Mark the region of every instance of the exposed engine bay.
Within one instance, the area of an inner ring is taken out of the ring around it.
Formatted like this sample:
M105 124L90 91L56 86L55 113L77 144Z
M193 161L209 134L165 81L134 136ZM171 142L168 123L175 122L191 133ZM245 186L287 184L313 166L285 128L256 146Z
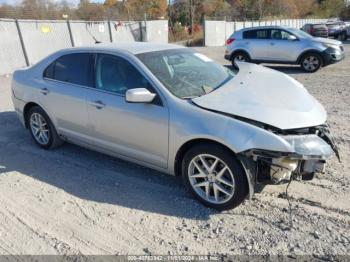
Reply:
M255 178L257 183L267 183L278 184L290 181L293 175L297 180L312 180L317 173L322 173L325 171L326 163L326 159L330 157L334 152L340 162L339 152L329 129L328 125L325 124L320 126L308 128L289 130L270 130L279 135L280 135L295 147L295 153L274 152L262 150L250 150L244 153L244 155L252 159L256 165L255 169Z

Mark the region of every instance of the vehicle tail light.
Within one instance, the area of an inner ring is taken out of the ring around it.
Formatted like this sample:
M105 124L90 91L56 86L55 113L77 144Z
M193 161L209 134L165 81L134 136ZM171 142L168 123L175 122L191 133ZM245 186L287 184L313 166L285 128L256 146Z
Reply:
M314 33L315 32L315 28L311 27L310 29L310 33Z
M235 41L235 39L234 38L230 38L226 40L226 45L228 45Z

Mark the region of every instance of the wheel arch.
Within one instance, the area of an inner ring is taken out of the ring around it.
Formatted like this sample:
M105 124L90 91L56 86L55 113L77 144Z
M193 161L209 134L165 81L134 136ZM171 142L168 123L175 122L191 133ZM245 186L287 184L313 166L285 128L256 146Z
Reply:
M42 109L46 114L54 127L56 128L56 126L47 110L43 106L38 103L34 102L29 102L27 103L26 103L23 109L23 115L25 127L27 128L29 127L28 122L28 114L31 108L35 107L36 106Z
M28 102L24 107L23 112L23 116L26 129L27 128L29 127L28 122L28 114L31 108L35 107L36 106L40 107L41 109L42 107L40 105L34 102Z
M232 61L233 56L238 53L245 53L251 61L251 57L248 51L244 49L238 49L234 51L233 51L231 55L230 60Z
M232 149L225 145L217 141L211 139L205 138L197 138L188 141L183 144L179 149L176 154L175 160L174 169L175 176L181 176L181 172L182 162L185 155L188 150L194 146L202 144L209 144L219 146L231 153L233 157L236 157L241 168L243 173L245 174L244 178L245 177L248 188L248 198L251 199L254 193L255 183L255 177L251 177L256 174L252 174L250 167L248 167L248 163L253 160L247 159L243 156L236 154Z
M319 55L321 58L321 62L323 66L324 62L324 59L322 55L322 52L318 50L314 49L308 49L310 50L306 50L301 53L298 57L297 60L297 64L300 64L301 63L301 59L307 54L311 53L315 53Z
M232 149L225 145L217 141L211 139L205 138L195 138L197 139L192 139L184 143L178 150L176 154L175 159L174 170L175 176L181 176L181 164L184 157L188 150L194 146L201 144L212 144L217 145L221 147L235 155L235 153Z

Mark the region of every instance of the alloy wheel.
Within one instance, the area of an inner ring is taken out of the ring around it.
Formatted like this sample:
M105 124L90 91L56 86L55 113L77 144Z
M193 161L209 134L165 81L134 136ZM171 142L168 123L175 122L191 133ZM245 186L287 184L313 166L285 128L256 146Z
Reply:
M303 61L303 67L308 71L313 71L317 69L319 67L320 63L319 59L315 56L310 56L306 57Z
M209 202L215 204L220 204L228 202L234 195L235 191L235 180L231 170L227 164L219 158L215 156L207 154L202 154L194 157L191 161L188 168L188 174L190 183L193 189L200 197Z
M246 60L244 56L240 54L239 53L236 57L235 55L235 61L238 61L245 62Z
M31 131L35 139L38 143L42 145L46 145L49 143L50 137L50 132L48 124L44 117L40 114L35 112L30 117L30 125Z

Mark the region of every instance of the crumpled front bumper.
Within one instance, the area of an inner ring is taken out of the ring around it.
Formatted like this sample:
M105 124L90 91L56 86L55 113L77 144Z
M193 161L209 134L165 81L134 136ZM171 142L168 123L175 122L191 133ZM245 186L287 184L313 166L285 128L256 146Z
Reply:
M257 168L259 171L257 174L257 181L262 182L271 182L275 184L288 181L290 180L293 174L301 180L311 180L316 173L321 173L325 171L326 160L332 156L334 152L340 161L340 159L337 147L327 125L322 125L314 129L315 133L301 134L284 134L278 135L282 138L289 144L292 150L289 152L279 152L262 150L256 149L252 150L248 153L257 164Z
M316 135L289 135L287 136L283 136L281 137L290 144L294 151L294 153L289 154L289 158L294 159L301 159L305 160L312 159L320 159L324 160L330 158L334 153L332 146L320 137Z

